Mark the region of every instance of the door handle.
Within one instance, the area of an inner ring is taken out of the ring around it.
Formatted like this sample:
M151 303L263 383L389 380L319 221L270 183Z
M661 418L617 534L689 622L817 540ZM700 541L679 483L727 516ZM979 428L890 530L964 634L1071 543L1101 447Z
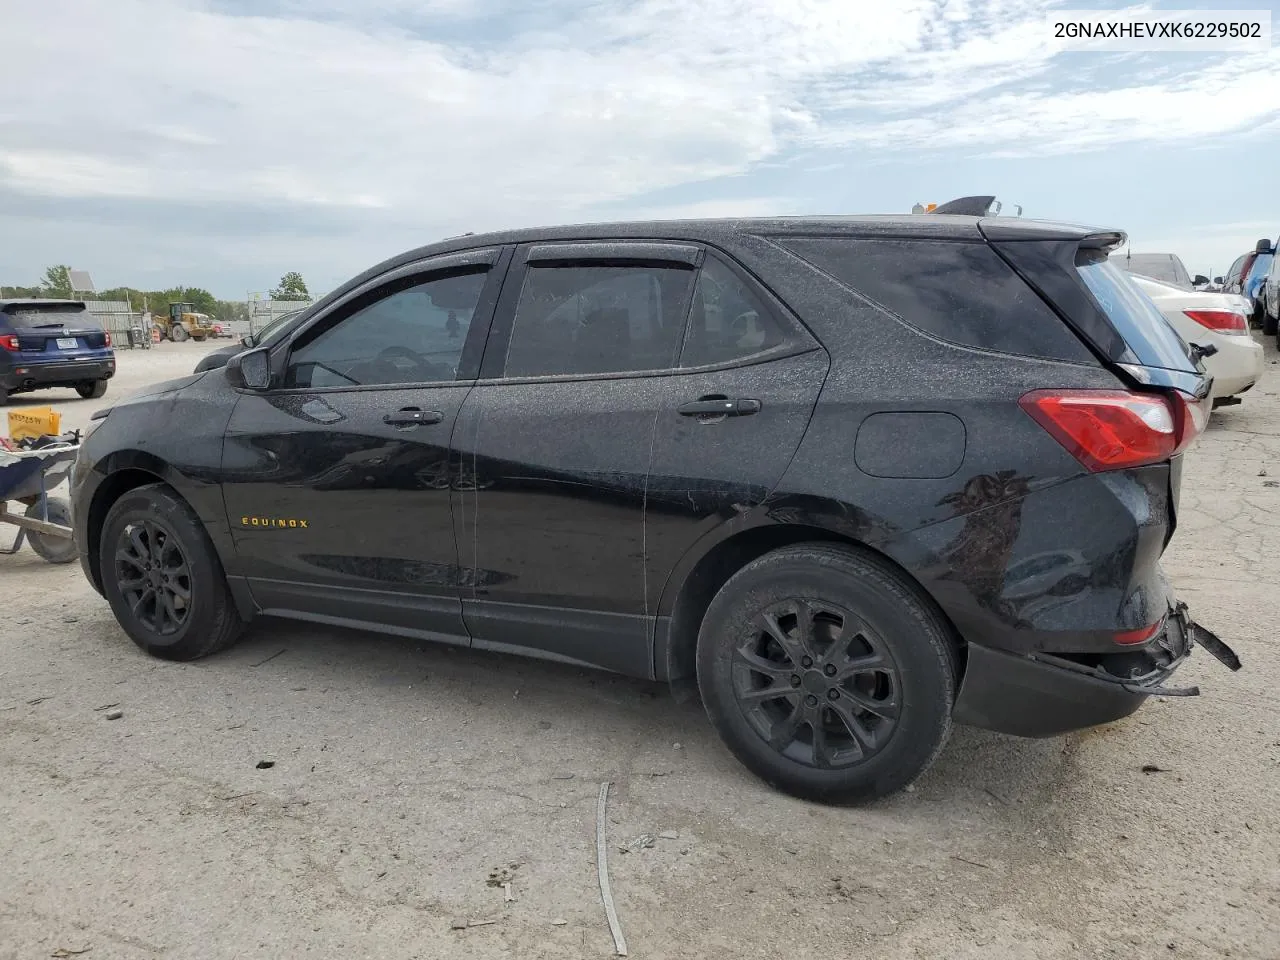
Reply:
M762 404L758 399L746 398L731 398L723 396L707 396L684 404L677 409L681 416L702 417L710 417L745 416L757 413L761 410Z
M425 410L415 407L406 407L397 411L385 414L383 420L385 424L399 426L426 425L440 423L444 418L443 412L432 410Z

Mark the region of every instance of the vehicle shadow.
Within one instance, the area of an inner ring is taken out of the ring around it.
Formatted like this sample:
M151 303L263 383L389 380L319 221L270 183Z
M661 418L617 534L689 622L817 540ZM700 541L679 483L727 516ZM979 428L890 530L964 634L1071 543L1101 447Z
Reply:
M551 777L565 762L566 750L581 773L601 779L684 774L697 779L711 795L727 791L795 803L752 777L720 742L695 694L676 695L666 683L646 681L559 663L355 631L260 618L232 650L202 663L231 684L237 675L265 673L292 688L323 692L331 704L360 704L364 735L376 739L381 724L392 730L429 701L433 720L445 722L469 755L479 756L500 742L503 753L521 756L521 778ZM1075 776L1073 739L1026 740L958 726L937 762L911 791L873 805L876 809L913 816L921 802L964 800L999 813L1020 806L1019 818L1026 819L1026 805L1051 807ZM494 756L490 776L505 777L499 757Z

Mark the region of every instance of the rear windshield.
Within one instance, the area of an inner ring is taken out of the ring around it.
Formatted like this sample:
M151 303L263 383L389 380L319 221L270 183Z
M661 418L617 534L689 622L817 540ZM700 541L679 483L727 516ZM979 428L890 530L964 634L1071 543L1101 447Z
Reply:
M10 306L4 310L3 316L13 327L26 329L64 327L81 329L101 327L95 318L82 307L63 306L53 307Z
M1142 365L1195 372L1186 344L1152 301L1133 280L1102 254L1093 255L1082 250L1075 267L1094 299Z

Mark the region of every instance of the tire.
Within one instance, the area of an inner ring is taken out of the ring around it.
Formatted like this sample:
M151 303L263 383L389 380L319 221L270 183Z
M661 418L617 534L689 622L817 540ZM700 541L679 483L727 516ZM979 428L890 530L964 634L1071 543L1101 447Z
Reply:
M7 405L9 400L9 390L0 387L0 407L3 407Z
M107 380L98 380L96 381L87 381L76 384L75 389L79 396L84 399L98 399L105 395L107 388Z
M1272 316L1263 306L1260 300L1255 308L1255 312L1261 315L1260 319L1262 332L1264 336L1276 336L1278 324L1277 318Z
M139 647L157 658L190 662L231 646L243 628L221 566L207 533L190 507L165 484L154 484L132 489L110 506L103 524L99 557L103 590L121 627Z
M79 555L74 539L64 538L32 531L26 531L26 537L34 552L47 562L54 564L66 564L75 561ZM69 527L72 523L70 503L62 498L46 497L47 513L39 502L29 505L24 513L27 518L45 519L49 522Z
M909 785L933 763L948 738L956 689L956 652L949 626L912 583L886 563L868 554L827 544L804 544L780 549L756 559L734 575L714 597L704 617L697 644L698 683L706 711L727 746L748 769L780 790L804 799L833 803L855 803L887 796ZM815 626L806 645L796 629L802 615ZM764 689L780 691L777 697L760 696ZM832 639L844 629L844 643Z
M192 338L197 342L205 342L206 336L201 335L197 335Z
M189 337L187 330L181 324L174 324L170 330L170 337L173 342L185 342Z

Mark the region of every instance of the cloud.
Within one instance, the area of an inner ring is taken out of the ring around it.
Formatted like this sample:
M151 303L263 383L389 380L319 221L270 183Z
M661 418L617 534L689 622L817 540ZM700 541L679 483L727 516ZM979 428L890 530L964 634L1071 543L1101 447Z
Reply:
M1105 72L1089 54L1061 54L1049 45L1042 1L1022 0L429 0L7 0L5 32L24 41L6 46L6 91L0 102L0 214L43 208L64 221L61 259L112 259L124 270L126 251L89 250L76 225L117 215L119 231L147 249L149 263L183 265L190 248L173 235L228 229L228 216L244 217L237 260L278 256L280 243L255 227L267 212L324 271L351 273L367 263L367 237L428 239L465 230L646 213L728 209L777 211L816 206L801 184L836 161L832 151L1042 155L1138 141L1175 142L1226 130L1264 128L1280 116L1280 88L1257 80L1277 73L1277 52L1220 58L1193 57L1171 70L1166 59L1145 73ZM774 179L737 203L710 186L764 170ZM690 184L706 184L710 193L683 205L662 199L664 192ZM0 249L0 261L29 264L25 245ZM320 212L331 233L324 241L304 232ZM788 163L808 168L787 186L777 184Z

